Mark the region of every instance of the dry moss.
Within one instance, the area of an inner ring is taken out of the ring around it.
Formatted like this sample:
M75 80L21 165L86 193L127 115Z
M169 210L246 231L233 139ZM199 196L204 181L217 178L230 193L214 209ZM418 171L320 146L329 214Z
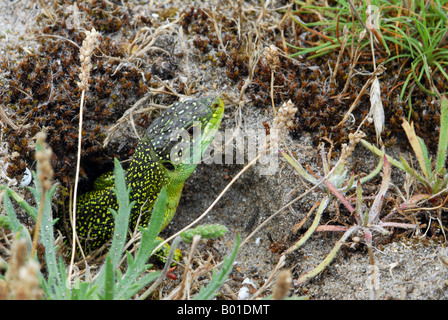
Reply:
M39 23L33 34L36 45L34 50L23 52L21 58L16 61L9 60L7 56L1 57L0 64L3 71L0 92L0 103L6 107L12 121L21 128L17 131L7 126L4 131L9 150L18 152L20 156L13 159L8 169L8 176L21 179L26 167L31 168L34 162L34 144L31 138L44 127L50 137L48 142L54 152L52 163L55 170L55 178L68 187L73 181L75 170L76 148L78 136L76 119L79 112L80 91L77 86L80 62L78 58L80 46L85 36L81 29L70 28L71 11L66 10L72 1L58 0L51 9L55 16L54 22L42 15L38 18ZM135 30L160 23L147 16L130 13L128 9L108 1L91 0L79 4L81 27L95 28L102 33L101 43L92 58L93 68L90 80L90 90L86 95L85 116L85 128L83 132L81 179L86 182L87 177L95 178L99 172L108 170L114 156L120 159L128 158L132 153L136 139L131 143L120 147L117 142L107 149L102 148L107 127L114 124L128 108L150 91L150 88L160 86L152 77L154 73L162 80L172 77L174 68L160 71L156 62L169 59L166 54L154 52L147 55L147 62L143 59L137 63L121 63L129 54L129 45L135 35ZM136 121L136 125L147 126L150 120L147 116L142 116Z

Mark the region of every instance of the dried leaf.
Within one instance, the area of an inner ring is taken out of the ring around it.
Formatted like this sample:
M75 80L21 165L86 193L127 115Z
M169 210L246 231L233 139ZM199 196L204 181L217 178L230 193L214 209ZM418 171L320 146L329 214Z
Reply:
M381 94L380 85L379 81L377 77L375 77L372 83L370 92L371 108L370 113L373 118L375 129L377 137L377 144L381 139L381 134L383 130L385 119L384 111L381 98Z
M403 117L403 122L402 126L412 147L417 158L424 175L426 179L429 179L429 173L427 170L422 148L420 143L418 137L415 132L413 123L409 124Z
M391 171L391 167L389 162L385 156L384 155L383 162L383 178L380 189L374 200L369 212L369 223L373 224L374 223L376 222L379 216L384 198L386 194L390 184Z

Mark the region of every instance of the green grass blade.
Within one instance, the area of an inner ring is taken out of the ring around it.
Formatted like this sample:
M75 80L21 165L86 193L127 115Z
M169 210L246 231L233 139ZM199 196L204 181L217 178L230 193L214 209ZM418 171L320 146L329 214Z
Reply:
M319 181L306 171L300 164L300 163L286 153L280 150L279 152L290 165L298 172L301 177L305 179L309 182L313 184L317 184Z
M163 187L154 205L149 224L147 228L145 229L142 228L142 237L140 247L138 251L135 259L135 263L139 268L145 264L151 253L154 249L158 243L156 240L162 226L163 220L165 215L168 197L166 188Z
M105 275L104 292L104 296L101 298L104 300L112 300L114 297L115 278L114 271L114 267L112 261L111 255L108 255L106 259L105 266Z
M441 110L440 127L440 131L438 147L437 155L436 168L436 174L440 172L445 167L445 163L447 154L448 144L448 100L444 95L441 100Z
M428 172L430 182L434 181L435 177L434 178L434 174L432 171L431 165L431 161L432 161L430 157L426 146L424 142L421 138L417 136L418 142L419 142L422 153L423 158L426 172Z
M303 283L318 275L320 273L331 263L336 256L342 246L346 241L359 227L355 225L349 228L335 245L325 259L315 268L309 272L302 275L295 281L295 286Z
M56 253L57 253L56 247L54 245L54 235L53 222L51 214L51 192L46 194L46 197L42 220L42 224L40 234L42 242L45 248L45 259L47 266L48 276L48 280L54 283L54 288L56 295L58 299L64 299L66 296L66 272L61 273L59 266L63 265L62 258L58 260Z
M296 243L285 251L285 255L287 255L296 250L306 243L307 240L312 236L319 225L322 215L324 211L327 207L330 201L330 197L326 196L321 202L319 206L312 224L305 233Z
M35 221L37 218L38 210L27 203L23 198L19 196L16 192L9 188L6 188L5 192L5 196L7 194L17 202L33 219Z
M115 222L114 235L113 235L110 253L112 259L112 263L115 269L117 267L121 258L126 241L129 223L129 219L132 207L135 203L130 203L129 198L130 190L126 187L125 175L124 171L118 159L114 159L115 169L114 167L115 185L114 192L115 192L119 206L118 213L111 209L110 209L114 216Z
M148 267L147 262L158 243L157 236L161 228L166 210L167 196L166 188L163 187L154 205L149 224L147 228L140 228L142 233L141 242L134 261L127 269L123 277L118 278L118 283L116 287L116 299L128 299L134 295L144 286L148 284L148 282L142 282L142 279L138 280L144 271L146 271ZM153 281L153 276L149 277L144 277L145 281ZM128 256L128 262L130 257Z
M363 139L361 139L361 143L368 149L374 153L378 156L382 158L384 157L385 153L377 148L376 147L365 140ZM387 159L391 164L400 169L404 171L406 171L405 167L398 161L390 156L386 155Z
M3 202L4 200L4 206L6 210L8 217L1 217L4 218L2 227L3 226L5 226L11 229L16 234L20 232L24 228L22 224L19 221L16 214L11 201L10 196L9 188L5 191Z

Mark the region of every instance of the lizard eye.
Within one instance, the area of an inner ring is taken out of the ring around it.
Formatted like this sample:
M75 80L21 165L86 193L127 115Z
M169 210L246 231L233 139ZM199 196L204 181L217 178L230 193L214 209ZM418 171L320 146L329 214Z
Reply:
M194 126L190 126L187 130L188 133L191 137L193 135L194 131Z
M163 162L163 166L168 170L172 172L176 169L175 168L173 164L171 162L167 161L165 162Z

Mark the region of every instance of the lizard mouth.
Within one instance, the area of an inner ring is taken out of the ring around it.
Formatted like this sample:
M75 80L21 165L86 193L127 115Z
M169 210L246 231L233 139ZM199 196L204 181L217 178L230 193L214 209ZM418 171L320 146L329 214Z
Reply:
M224 111L224 103L219 97L215 97L213 101L209 107L211 109L212 113L202 130L198 141L193 135L192 144L192 152L190 161L195 164L201 163L201 159L207 149L213 140L220 126L223 117Z
M220 126L223 117L224 111L224 104L222 100L217 96L212 103L210 107L214 114L211 116L202 133L201 150L201 154L203 154L205 150L211 143L216 133Z

